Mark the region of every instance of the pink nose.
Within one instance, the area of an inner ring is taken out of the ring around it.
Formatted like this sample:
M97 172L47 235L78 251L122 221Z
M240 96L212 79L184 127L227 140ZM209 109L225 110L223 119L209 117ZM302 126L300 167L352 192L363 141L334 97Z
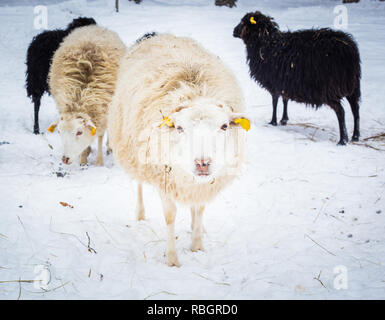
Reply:
M62 162L65 164L69 164L69 162L70 158L65 156L62 157Z
M199 176L209 175L209 168L211 163L211 159L209 158L205 158L207 159L196 159L195 161L195 165L196 171Z

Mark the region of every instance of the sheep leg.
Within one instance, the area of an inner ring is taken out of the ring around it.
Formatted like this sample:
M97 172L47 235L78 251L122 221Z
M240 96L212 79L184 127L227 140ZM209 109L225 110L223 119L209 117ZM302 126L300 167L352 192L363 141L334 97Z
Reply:
M146 219L145 218L145 213L143 201L142 187L142 183L138 183L137 187L137 199L136 216L138 221Z
M103 148L102 141L103 143L103 135L99 136L98 137L98 149L97 158L96 162L97 166L103 166L103 156L102 152Z
M177 255L176 251L175 234L175 224L176 208L175 204L169 197L164 194L161 194L161 197L164 214L165 219L167 227L167 231L166 254L166 258L168 266L175 266L179 267L180 266Z
M194 230L195 220L195 207L193 206L192 205L190 209L191 213L191 228L192 232Z
M194 211L193 227L192 234L192 240L191 249L194 253L195 252L199 250L205 251L202 242L202 219L204 208L204 206L193 206L192 205L191 210L192 216Z
M33 99L34 107L34 134L39 134L39 112L41 99L41 95L40 97L35 97L34 95Z
M87 164L87 160L88 156L91 152L91 148L90 146L86 148L81 154L80 165L85 165Z
M112 153L112 148L110 146L109 137L107 136L106 146L107 148L106 154L108 155Z
M360 130L359 123L360 122L359 109L358 98L357 98L354 96L350 96L346 97L350 104L354 119L354 133L353 131L352 141L359 141L360 134Z
M340 102L336 101L334 102L329 104L331 107L335 112L337 116L339 124L340 136L340 140L338 143L338 145L347 145L345 144L349 141L346 128L345 121L345 113L343 108Z
M276 126L277 126L277 105L279 96L273 95L272 96L272 102L273 110L272 119L270 123L269 124Z
M283 106L284 106L282 118L280 122L281 125L286 125L289 119L288 116L287 108L288 104L288 99L286 98L282 98L283 102Z

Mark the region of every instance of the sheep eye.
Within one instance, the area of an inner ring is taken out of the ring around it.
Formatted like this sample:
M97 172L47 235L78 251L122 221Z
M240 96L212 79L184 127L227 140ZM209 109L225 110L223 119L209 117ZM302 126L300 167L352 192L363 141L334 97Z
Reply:
M227 124L224 124L221 126L221 130L226 131L228 127L228 125Z
M179 133L183 133L184 131L184 130L181 126L177 126L177 128L176 128Z
M83 132L82 131L78 131L76 134L76 136L78 136L82 135Z

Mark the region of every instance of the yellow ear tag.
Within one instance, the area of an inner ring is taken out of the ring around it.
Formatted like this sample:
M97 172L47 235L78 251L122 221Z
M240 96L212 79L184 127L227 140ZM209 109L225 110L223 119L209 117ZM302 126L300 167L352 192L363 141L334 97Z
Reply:
M173 123L169 117L164 117L162 122L158 127L160 128L164 126L165 125L167 125L169 127L173 127Z
M57 125L53 124L46 130L52 133L54 132Z
M240 125L243 129L247 131L250 130L250 121L248 119L244 118L238 118L234 119L234 121L235 124L240 124Z
M94 136L96 133L96 128L95 127L91 127L91 136Z
M256 22L253 16L251 17L250 18L250 23L252 24L256 24Z

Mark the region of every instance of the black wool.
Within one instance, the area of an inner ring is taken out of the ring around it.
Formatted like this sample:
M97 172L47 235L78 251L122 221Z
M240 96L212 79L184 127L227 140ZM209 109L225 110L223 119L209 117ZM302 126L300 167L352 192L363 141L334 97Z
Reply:
M339 144L346 144L348 140L345 124L344 110L340 100L346 97L350 104L354 118L354 126L353 141L359 141L359 116L360 84L361 73L359 52L357 45L351 35L340 31L335 31L327 28L303 30L292 32L281 32L273 18L258 12L246 14L234 29L233 36L240 38L244 41L247 51L247 60L249 65L251 77L272 94L273 108L272 125L277 125L277 118L276 113L278 98L282 96L284 108L281 124L284 125L288 122L287 105L289 100L307 104L317 108L324 104L329 105L336 113L338 119L340 131L340 139Z
M146 40L155 36L157 36L157 33L155 32L151 32L147 33L142 36L136 40L136 43L138 43L144 40Z

